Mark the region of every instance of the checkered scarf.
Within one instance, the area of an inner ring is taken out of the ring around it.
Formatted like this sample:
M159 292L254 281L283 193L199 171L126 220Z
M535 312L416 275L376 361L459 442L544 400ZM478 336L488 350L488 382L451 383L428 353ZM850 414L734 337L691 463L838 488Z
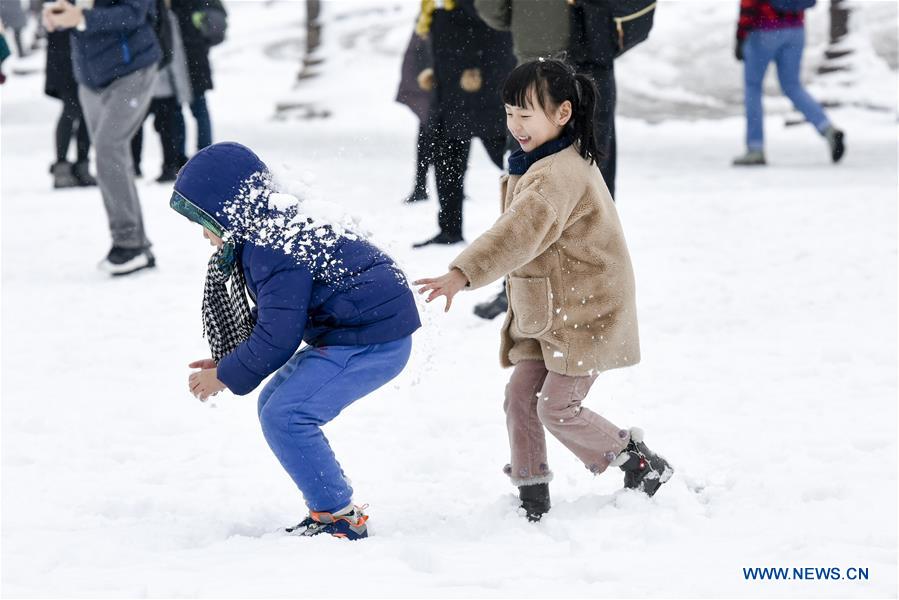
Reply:
M227 244L214 253L209 261L202 304L203 334L208 341L213 359L217 362L232 351L249 337L255 323L250 310L246 292L246 283L242 269L235 259L233 245ZM231 279L230 292L226 284Z

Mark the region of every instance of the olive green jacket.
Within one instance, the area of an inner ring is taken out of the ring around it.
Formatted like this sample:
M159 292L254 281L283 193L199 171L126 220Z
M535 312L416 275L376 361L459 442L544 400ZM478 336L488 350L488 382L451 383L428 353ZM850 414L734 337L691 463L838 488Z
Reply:
M541 57L551 57L568 50L570 31L570 11L566 0L475 0L475 8L481 18L492 28L503 31L511 31L514 51L519 64Z

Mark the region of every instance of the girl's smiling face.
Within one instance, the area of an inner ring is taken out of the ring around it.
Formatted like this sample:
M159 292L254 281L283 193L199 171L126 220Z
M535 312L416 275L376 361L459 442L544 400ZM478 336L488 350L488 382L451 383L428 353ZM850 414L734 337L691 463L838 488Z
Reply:
M559 106L546 111L536 100L536 95L532 89L528 94L527 106L521 107L505 104L507 127L525 152L530 152L547 142L558 138L571 117L571 102L566 100Z

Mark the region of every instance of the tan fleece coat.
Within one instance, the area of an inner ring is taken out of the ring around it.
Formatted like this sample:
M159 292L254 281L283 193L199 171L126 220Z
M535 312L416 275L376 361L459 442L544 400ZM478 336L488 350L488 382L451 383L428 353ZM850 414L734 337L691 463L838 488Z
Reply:
M633 270L617 211L599 171L570 147L535 162L523 176L504 176L501 181L503 214L489 230L480 236L449 265L459 269L468 277L471 289L482 287L506 275L510 308L503 326L500 356L503 367L528 359L543 360L548 370L565 375L582 376L637 363L640 359Z

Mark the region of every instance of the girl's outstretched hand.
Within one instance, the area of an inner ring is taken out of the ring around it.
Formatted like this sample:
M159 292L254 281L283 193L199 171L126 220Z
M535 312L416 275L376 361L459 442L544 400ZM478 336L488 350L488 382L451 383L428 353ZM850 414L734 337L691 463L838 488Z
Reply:
M440 296L445 296L446 300L445 313L449 310L451 306L453 297L463 288L469 283L467 277L458 269L452 269L451 271L437 278L425 278L414 281L414 285L419 285L423 286L418 290L418 294L423 294L428 291L431 291L425 302L430 302Z

